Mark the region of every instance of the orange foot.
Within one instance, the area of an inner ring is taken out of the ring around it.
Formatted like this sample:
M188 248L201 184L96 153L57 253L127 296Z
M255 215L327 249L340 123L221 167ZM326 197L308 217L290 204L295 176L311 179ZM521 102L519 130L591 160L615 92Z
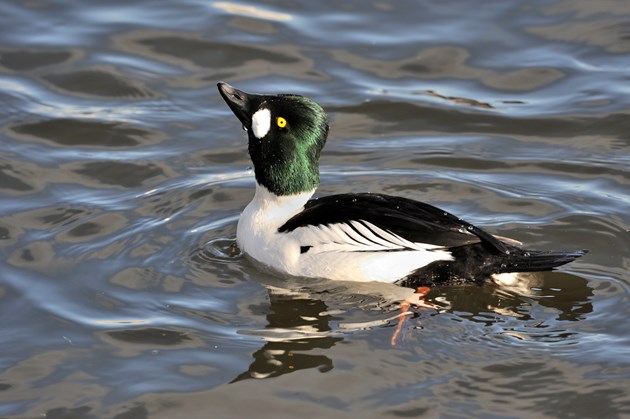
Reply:
M393 334L391 340L391 345L395 346L403 325L407 317L410 313L409 312L411 306L421 307L428 308L437 308L434 304L424 301L424 297L429 293L431 287L423 286L422 287L418 287L412 297L401 302L401 307L400 305L401 312L398 316L398 321L396 329Z

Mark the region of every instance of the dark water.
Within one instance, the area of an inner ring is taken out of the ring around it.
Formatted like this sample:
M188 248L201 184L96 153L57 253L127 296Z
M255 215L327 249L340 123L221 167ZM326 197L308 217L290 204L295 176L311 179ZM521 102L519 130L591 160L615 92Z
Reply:
M626 0L378 2L357 1L327 2L288 1L263 3L110 1L92 2L18 0L0 2L0 335L0 416L9 418L412 417L619 417L630 414L630 3ZM220 79L252 91L302 93L317 99L331 115L332 133L322 158L322 194L353 191L385 192L428 201L501 235L512 237L538 249L591 249L586 257L556 272L535 275L512 289L492 284L433 289L427 299L440 309L415 309L402 325L392 346L405 289L387 286L283 280L261 272L231 249L239 213L252 196L254 184L241 128L214 87Z

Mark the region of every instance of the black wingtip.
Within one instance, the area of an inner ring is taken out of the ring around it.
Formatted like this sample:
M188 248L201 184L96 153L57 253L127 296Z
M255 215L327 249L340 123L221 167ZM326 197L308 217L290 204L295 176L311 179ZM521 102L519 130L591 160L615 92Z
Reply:
M516 254L514 254L507 258L502 258L498 261L493 273L522 272L533 272L550 271L556 268L574 261L579 258L585 255L589 250L564 251L529 251L525 250Z
M559 263L563 264L571 262L585 255L588 252L580 251L574 251L576 252L572 252L565 254L564 258L559 258L558 261Z
M581 249L583 250L579 250L567 252L556 252L561 256L560 260L563 257L569 260L570 261L574 260L587 254L590 251L587 249Z

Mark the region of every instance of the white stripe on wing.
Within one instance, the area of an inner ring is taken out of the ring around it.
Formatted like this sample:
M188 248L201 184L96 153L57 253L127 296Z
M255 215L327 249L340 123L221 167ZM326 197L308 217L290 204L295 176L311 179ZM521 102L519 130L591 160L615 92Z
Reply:
M422 251L445 250L442 246L418 242L412 242L363 220L352 220L347 222L324 225L310 225L298 228L294 231L295 237L302 246L309 246L313 249L308 251L314 253L333 251L344 252L384 251L399 250L418 250Z

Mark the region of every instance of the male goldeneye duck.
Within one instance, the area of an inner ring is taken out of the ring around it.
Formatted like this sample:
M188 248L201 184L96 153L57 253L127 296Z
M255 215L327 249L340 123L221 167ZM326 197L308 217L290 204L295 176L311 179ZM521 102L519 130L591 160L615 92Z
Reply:
M318 161L328 134L327 115L320 105L303 96L290 94L269 95L246 93L225 83L218 83L219 92L247 131L249 152L253 165L257 184L254 197L241 214L237 228L237 244L246 255L278 272L293 276L352 281L381 281L412 287L459 282L481 282L494 274L551 270L584 255L587 251L542 251L524 250L506 239L498 238L447 212L428 204L401 197L370 193L353 193L311 198L320 182Z

